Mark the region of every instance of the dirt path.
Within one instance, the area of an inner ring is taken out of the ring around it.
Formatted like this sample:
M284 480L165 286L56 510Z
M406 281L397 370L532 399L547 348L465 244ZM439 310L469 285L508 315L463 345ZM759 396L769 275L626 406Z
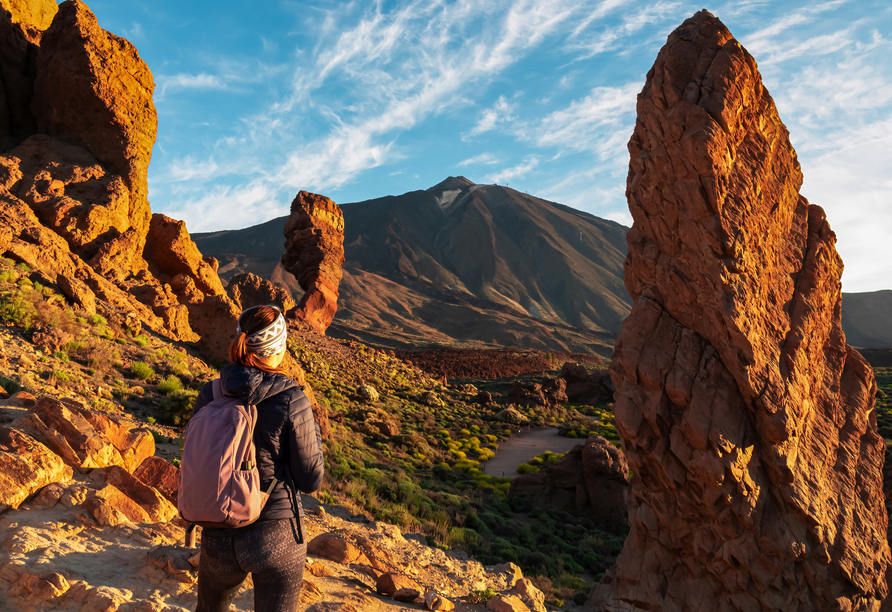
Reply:
M559 436L556 428L535 430L515 436L501 445L494 458L486 462L484 468L484 473L491 476L513 478L519 475L515 471L518 465L528 461L537 455L549 450L556 453L565 453L578 444L583 444L584 440L570 438Z

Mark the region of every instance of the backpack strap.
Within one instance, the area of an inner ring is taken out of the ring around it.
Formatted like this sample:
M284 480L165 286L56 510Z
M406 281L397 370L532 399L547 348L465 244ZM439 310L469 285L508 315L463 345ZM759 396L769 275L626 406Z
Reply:
M297 497L298 491L294 480L286 461L285 468L286 473L291 485L291 491L296 517L298 533L300 539L299 543L303 544L306 543L303 532L302 521L300 514L301 505ZM287 489L287 483L285 483Z
M221 379L218 377L212 381L212 385L213 399L216 400L222 399L224 396Z

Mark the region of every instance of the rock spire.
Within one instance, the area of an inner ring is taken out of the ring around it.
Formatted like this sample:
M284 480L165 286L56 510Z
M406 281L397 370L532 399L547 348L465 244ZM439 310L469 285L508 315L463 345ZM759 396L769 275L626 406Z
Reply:
M617 341L610 373L616 387L615 419L633 475L629 499L630 533L615 569L593 592L588 605L596 610L875 610L887 593L885 573L890 561L881 474L884 449L872 410L876 388L871 368L845 341L840 322L842 264L824 211L799 194L803 176L787 131L749 53L713 15L701 10L669 35L638 98L636 128L629 144L631 159L626 192L634 222L628 236L625 283L635 303Z

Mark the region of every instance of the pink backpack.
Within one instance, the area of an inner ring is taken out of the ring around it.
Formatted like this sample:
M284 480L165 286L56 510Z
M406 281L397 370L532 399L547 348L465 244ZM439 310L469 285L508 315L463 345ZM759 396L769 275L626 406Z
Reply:
M214 399L192 416L186 428L179 475L178 504L179 515L186 521L205 527L241 527L256 521L276 482L275 478L267 491L261 491L253 437L257 416L256 406L246 405L237 397L224 395L220 378L212 382Z

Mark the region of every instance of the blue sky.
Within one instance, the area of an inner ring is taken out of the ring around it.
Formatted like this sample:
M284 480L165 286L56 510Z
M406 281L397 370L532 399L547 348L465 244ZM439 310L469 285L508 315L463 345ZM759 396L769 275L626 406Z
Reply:
M430 187L450 175L463 175L478 183L499 183L627 224L631 223L624 196L628 159L626 144L634 126L635 98L667 34L704 4L685 1L564 0L343 2L270 0L262 2L93 0L90 5L103 27L132 41L155 75L159 130L148 177L153 211L184 219L192 232L245 227L285 214L297 190L307 189L346 203ZM844 291L892 289L892 4L886 0L776 1L730 0L708 6L754 56L799 154L805 176L803 195L826 209L846 266Z

